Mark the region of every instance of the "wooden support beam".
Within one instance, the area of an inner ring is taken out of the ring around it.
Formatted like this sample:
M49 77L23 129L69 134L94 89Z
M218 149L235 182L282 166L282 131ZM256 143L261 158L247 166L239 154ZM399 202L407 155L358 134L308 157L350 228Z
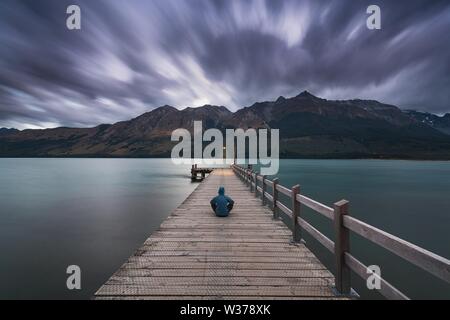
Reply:
M254 196L257 197L258 195L258 174L255 170L254 177L254 184L255 182L254 189L255 187L254 192Z
M293 226L292 227L293 242L300 242L301 238L301 235L300 226L298 223L298 218L300 215L300 204L296 199L297 194L300 194L300 185L296 185L291 188L292 195L291 196L292 219Z
M335 260L336 264L335 283L337 291L341 294L346 295L350 294L351 290L350 273L350 269L345 262L345 253L350 251L350 239L349 230L344 226L343 221L344 216L349 214L349 202L346 200L342 200L334 204L334 219L335 241Z
M265 206L266 204L266 195L265 197L266 191L266 175L263 175L262 178L262 205Z
M273 184L273 189L272 193L273 201L272 207L273 215L273 219L277 219L278 217L277 209L278 193L277 186L279 182L279 180L280 179L276 178L272 180Z

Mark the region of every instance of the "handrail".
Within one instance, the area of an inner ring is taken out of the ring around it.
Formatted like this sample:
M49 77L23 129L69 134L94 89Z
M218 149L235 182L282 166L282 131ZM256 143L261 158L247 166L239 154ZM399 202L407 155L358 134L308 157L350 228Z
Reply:
M331 208L325 205L307 197L299 194L296 197L297 201L315 211L319 213L320 213L326 217L331 220L333 220L333 218L334 210Z
M297 221L299 225L318 241L327 249L331 252L333 253L334 251L334 242L327 237L325 235L315 228L305 220L299 217Z
M279 191L283 194L289 197L291 197L292 194L290 189L287 188L281 185L277 185L277 187L276 187L278 191Z
M379 292L388 299L407 299L409 298L380 276L371 273L367 267L350 253L350 231L392 252L398 256L443 280L450 283L450 260L397 237L348 215L349 202L344 200L334 203L334 209L301 194L299 185L290 189L278 183L278 179L270 180L248 169L243 168L237 165L232 165L232 169L254 190L256 196L260 195L265 205L267 199L272 203L271 207L273 211L274 218L278 217L277 208L293 221L293 241L299 241L298 235L305 231L336 256L336 263L335 282L337 291L342 294L351 294L349 270L352 271L364 280L373 275L379 278L381 285ZM301 217L300 204L305 206L333 221L335 229L335 243ZM278 199L279 192L291 199L291 209ZM272 189L272 194L266 191L269 185Z
M292 212L289 208L279 201L278 200L276 204L279 209L285 213L288 217L292 218Z
M413 264L438 277L445 281L450 283L450 260L440 256L420 247L377 228L367 224L355 218L349 216L345 216L343 221L346 228L390 251Z

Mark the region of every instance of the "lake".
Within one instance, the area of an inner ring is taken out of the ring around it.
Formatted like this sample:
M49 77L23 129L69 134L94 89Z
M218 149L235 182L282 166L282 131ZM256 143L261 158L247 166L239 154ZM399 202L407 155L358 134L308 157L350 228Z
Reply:
M0 299L41 299L88 299L120 266L182 201L193 191L197 184L189 180L189 166L174 166L169 159L0 159L1 182L0 187L0 253ZM355 217L443 256L450 258L450 162L366 160L282 160L278 176L282 185L289 186L299 183L305 195L329 205L344 198L350 201L350 213ZM381 266L382 276L413 298L450 298L450 286L387 252L355 236L351 243L351 252L367 265L374 264ZM73 264L80 265L82 274L82 290L69 291L66 287L66 267ZM332 223L304 209L305 217L327 235L332 235ZM332 268L332 257L313 240L306 237L307 244L328 267ZM368 291L362 282L354 277L353 285L363 298L380 298L377 294Z

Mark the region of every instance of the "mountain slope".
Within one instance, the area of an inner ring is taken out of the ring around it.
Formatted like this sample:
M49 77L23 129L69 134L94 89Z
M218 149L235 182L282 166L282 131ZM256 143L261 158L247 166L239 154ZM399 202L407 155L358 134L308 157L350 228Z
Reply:
M450 159L450 137L419 118L394 106L370 100L356 100L334 101L319 98L305 91L295 97L289 98L280 97L275 101L259 102L233 113L224 107L206 105L199 108L188 108L181 110L168 106L158 108L133 119L109 125L102 125L92 128L62 128L39 130L0 130L0 157L35 157L40 156L63 157L168 157L174 144L170 140L171 132L178 128L186 128L192 132L194 120L202 121L205 128L217 128L221 130L228 128L280 128L280 152L282 157L331 158L367 158Z
M450 113L446 113L444 116L440 116L425 112L421 112L413 110L408 110L404 111L404 113L419 122L423 123L444 133L450 135Z

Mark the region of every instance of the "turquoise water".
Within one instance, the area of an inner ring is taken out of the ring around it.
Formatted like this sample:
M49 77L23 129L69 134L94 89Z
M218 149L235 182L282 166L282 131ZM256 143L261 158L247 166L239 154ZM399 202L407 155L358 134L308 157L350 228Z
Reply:
M90 298L94 292L140 245L173 209L179 205L196 186L189 178L189 168L185 166L174 166L169 159L0 159L0 253L0 298L63 298ZM343 198L350 201L352 215L443 256L450 258L450 162L389 161L367 160L282 160L279 176L281 184L289 186L299 183L304 194L329 205ZM367 264L381 265L383 276L413 298L450 298L450 286L425 273L387 252L355 236L351 244L353 254ZM82 273L82 291L70 291L66 289L66 267L72 264L80 265ZM332 235L330 221L304 210L307 219L326 234ZM312 239L307 238L307 244L331 269L333 258ZM363 284L355 277L353 285L364 298L379 298L365 289Z

